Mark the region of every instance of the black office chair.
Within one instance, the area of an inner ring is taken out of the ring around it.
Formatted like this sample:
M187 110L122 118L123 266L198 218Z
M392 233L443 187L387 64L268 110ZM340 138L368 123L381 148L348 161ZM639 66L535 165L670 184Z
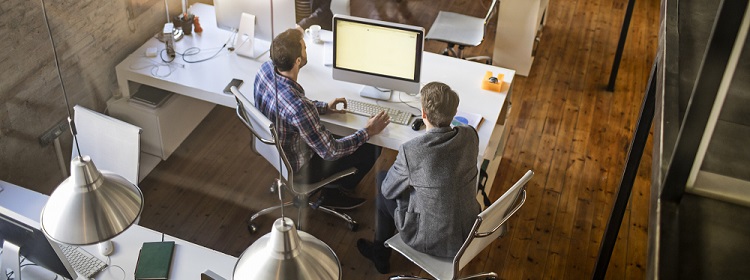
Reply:
M280 172L285 188L276 188L272 187L272 191L282 192L288 190L294 197L293 201L285 202L283 206L294 206L298 208L308 205L315 209L331 214L346 221L350 230L354 231L358 230L358 224L348 215L323 206L318 206L318 202L309 202L310 197L317 193L324 186L343 177L356 173L356 168L350 168L335 174L318 182L307 184L294 183L294 171L279 142L274 124L253 105L234 85L231 90L235 97L237 102L236 112L239 118L251 132L254 136L251 142L255 152L264 158ZM279 205L264 209L254 214L248 221L248 230L252 233L257 232L257 225L253 222L258 217L283 207ZM300 218L302 210L300 208L297 221L298 228L302 230L302 222Z
M505 233L505 223L511 216L517 212L524 203L526 198L526 185L533 176L534 172L530 170L496 201L477 216L471 231L464 243L455 256L446 258L436 257L417 251L409 246L401 238L399 233L386 241L385 245L401 254L438 280L475 279L495 279L499 276L494 272L484 272L465 277L459 278L460 270L486 248ZM428 279L415 276L400 275L390 277L389 280L415 280Z
M447 47L443 50L442 54L464 59L475 61L484 61L488 64L492 64L492 58L489 56L481 56L466 58L463 57L463 51L466 46L475 47L479 45L483 42L487 26L490 20L496 12L497 8L498 0L492 0L486 15L484 18L479 18L451 12L440 11L427 34L425 40L435 40L447 43ZM453 47L458 46L456 51Z

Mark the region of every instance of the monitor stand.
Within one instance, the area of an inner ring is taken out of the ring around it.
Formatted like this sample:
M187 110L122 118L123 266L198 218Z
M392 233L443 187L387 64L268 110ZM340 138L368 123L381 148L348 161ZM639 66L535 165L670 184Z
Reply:
M0 273L1 271L4 279L8 269L10 269L13 273L13 279L17 280L21 280L20 261L20 247L8 241L4 241L3 244L2 258L2 262L0 266Z
M391 96L392 90L385 89L381 89L371 86L364 86L360 92L360 96L374 99L385 100L390 100Z

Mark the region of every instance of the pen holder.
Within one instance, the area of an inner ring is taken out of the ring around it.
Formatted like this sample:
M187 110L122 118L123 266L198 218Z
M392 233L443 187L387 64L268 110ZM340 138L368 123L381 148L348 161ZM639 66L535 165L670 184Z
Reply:
M194 15L192 15L182 14L174 18L175 24L177 26L181 27L182 30L185 35L190 35L192 32L194 19Z
M492 72L490 71L486 71L485 75L482 81L481 88L485 90L488 90L497 92L501 92L503 83L504 74L498 74L497 77L494 77Z

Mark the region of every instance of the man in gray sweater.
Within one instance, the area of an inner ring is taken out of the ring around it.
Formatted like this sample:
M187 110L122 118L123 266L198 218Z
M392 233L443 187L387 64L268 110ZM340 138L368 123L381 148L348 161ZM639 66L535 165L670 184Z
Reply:
M461 126L451 127L451 123L457 111L459 97L449 86L438 82L433 82L424 86L421 91L422 117L427 129L425 133L403 144L393 165L387 173L378 174L379 191L376 200L377 214L374 242L363 239L358 239L357 246L360 253L372 261L379 273L389 273L390 248L384 247L384 242L398 230L404 242L416 250L439 257L451 257L455 255L468 235L481 208L476 199L478 176L477 160L478 154L478 134L472 126Z

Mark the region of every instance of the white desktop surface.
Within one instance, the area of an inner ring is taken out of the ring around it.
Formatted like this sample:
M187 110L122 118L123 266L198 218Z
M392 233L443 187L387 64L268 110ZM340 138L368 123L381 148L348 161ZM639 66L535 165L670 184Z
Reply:
M159 57L147 58L144 53L148 47L157 47L160 53L164 48L164 44L153 38L116 66L119 86L124 97L129 97L132 91L130 82L145 84L194 98L234 108L237 104L233 96L222 93L226 85L234 78L243 79L244 83L239 90L252 97L254 78L262 63L269 60L268 53L256 60L240 57L224 48L214 59L198 63L185 63L179 54L169 66L158 66L158 75L166 75L170 66L173 72L164 78L151 75L155 68L148 65L162 63ZM467 61L424 51L421 77L422 85L432 81L438 81L448 84L458 93L461 99L458 110L482 115L483 120L479 127L479 158L483 156L502 108L506 102L515 71L494 66ZM302 85L308 98L327 102L337 97L374 101L358 96L362 85L332 80L332 66L324 66L323 44L312 43L306 35L308 64L301 69L298 82ZM186 36L175 44L177 53L182 53L190 47L202 48L201 54L187 58L191 60L198 60L212 56L232 37L231 32L217 28L213 6L197 3L192 6L191 11L200 17L204 32ZM412 131L409 125L390 124L382 133L371 138L370 143L395 150L403 143L421 134L426 130ZM337 135L348 135L365 126L368 118L352 114L329 114L320 116L327 128ZM504 74L503 89L500 93L481 89L481 83L486 71ZM417 97L402 94L403 100L413 100L412 106L420 107ZM330 32L322 30L322 38L332 38ZM409 108L402 105L390 105L381 101L381 105L392 106L398 108ZM399 94L394 93L391 100L398 101Z
M199 279L202 272L209 269L225 279L231 279L234 266L237 261L235 257L171 236L165 234L164 241L175 241L176 244L169 278L178 280L187 279ZM152 242L161 241L162 233L138 225L134 225L113 239L115 248L110 261L111 265L116 265L122 267L125 273L124 279L121 269L113 267L96 274L94 279L105 280L134 279L134 273L139 251L143 242ZM0 180L0 186L4 189L0 194L0 205L35 221L39 221L41 211L47 201L48 196ZM96 245L82 247L87 251L101 260L106 262L107 258L100 255ZM32 269L28 272L35 275L44 274L39 269ZM33 276L27 279L34 279Z

